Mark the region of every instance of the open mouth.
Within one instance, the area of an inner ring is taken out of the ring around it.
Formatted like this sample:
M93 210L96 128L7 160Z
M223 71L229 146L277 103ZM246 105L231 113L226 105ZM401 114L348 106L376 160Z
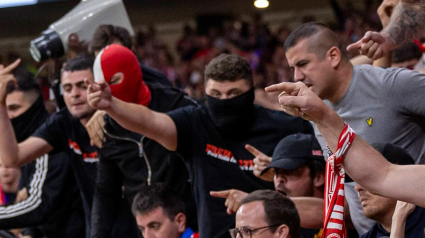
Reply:
M282 194L286 197L287 197L287 193L285 191L281 190L278 189L277 191Z

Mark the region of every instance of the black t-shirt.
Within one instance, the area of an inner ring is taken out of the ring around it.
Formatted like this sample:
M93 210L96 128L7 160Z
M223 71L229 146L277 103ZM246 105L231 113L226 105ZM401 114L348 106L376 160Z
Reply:
M274 189L273 184L262 180L253 175L253 156L244 148L245 144L250 144L269 156L271 156L275 147L280 140L290 134L299 133L314 134L311 124L303 119L290 116L283 112L270 110L256 105L254 123L243 135L235 136L231 139L223 137L214 124L206 107L185 107L168 113L176 125L178 137L178 146L177 150L189 164L193 181L195 199L197 203L198 221L200 237L229 237L228 229L233 228L235 224L235 215L227 215L223 199L210 196L208 192L232 189L238 189L248 193L260 189Z
M53 153L63 151L67 152L70 158L70 162L74 172L82 197L86 220L86 222L90 222L92 204L93 200L98 158L96 148L90 145L90 139L86 130L79 120L72 117L68 110L65 108L60 111L50 116L44 124L37 129L33 136L41 138L48 142L54 149Z

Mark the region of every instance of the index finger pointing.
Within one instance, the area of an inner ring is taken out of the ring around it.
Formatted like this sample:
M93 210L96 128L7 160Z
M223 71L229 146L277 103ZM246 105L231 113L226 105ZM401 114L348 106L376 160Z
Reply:
M280 91L291 92L296 89L296 84L294 83L283 82L283 83L271 85L271 86L265 88L265 91L268 92L275 92Z
M263 155L263 153L254 147L248 144L246 144L245 147L248 151L256 157L260 155Z
M365 44L360 40L355 43L349 45L346 50L349 51L357 50L361 48L360 47L363 45L361 44Z
M222 191L210 191L210 195L214 197L225 198L227 198L229 196L230 192L230 190L224 190Z
M2 70L1 70L0 74L8 74L13 70L20 64L21 60L19 59L17 59L17 60Z

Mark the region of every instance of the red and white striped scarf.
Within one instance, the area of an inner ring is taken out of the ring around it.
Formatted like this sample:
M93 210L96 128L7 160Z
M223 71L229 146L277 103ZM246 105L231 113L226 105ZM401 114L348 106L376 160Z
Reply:
M344 154L355 137L354 131L346 124L339 138L336 152L334 155L328 147L329 156L326 163L326 168L324 204L324 226L321 238L346 238L346 231L344 219L344 196L345 198L344 188L345 172L341 165Z

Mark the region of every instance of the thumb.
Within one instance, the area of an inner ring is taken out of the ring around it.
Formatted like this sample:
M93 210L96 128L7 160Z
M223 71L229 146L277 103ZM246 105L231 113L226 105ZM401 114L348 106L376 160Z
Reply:
M224 190L222 191L210 191L210 195L214 197L225 198L227 198L229 196L230 192L230 190Z

